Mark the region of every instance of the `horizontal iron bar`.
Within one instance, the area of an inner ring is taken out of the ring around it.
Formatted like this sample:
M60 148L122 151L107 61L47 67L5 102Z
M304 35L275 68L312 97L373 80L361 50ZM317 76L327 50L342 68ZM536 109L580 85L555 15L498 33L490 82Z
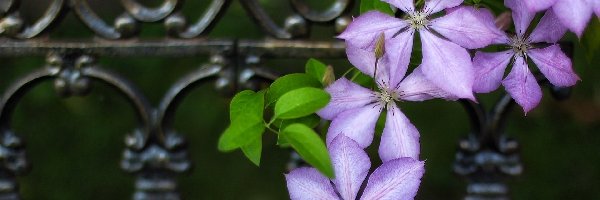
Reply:
M238 42L234 39L188 39L184 40L174 39L152 40L121 40L117 41L101 40L67 41L60 41L56 40L50 41L43 39L21 40L0 39L0 57L8 57L31 56L33 55L44 56L50 53L78 53L109 57L157 56L172 57L182 57L202 55L207 55L220 53L231 54L236 50L240 53L246 55L253 55L269 57L301 58L308 57L333 58L341 58L345 56L344 50L345 46L343 42L339 41L330 42L326 41L279 40L272 39L258 40L242 40Z

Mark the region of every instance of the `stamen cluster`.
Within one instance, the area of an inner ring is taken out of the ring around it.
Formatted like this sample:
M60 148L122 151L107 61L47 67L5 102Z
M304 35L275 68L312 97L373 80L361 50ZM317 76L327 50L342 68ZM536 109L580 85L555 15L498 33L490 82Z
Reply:
M422 28L424 28L428 25L429 21L427 18L428 14L424 12L418 11L414 11L416 12L411 13L409 17L408 21L411 27L412 28L418 30Z
M376 92L376 96L379 100L379 103L382 105L387 106L391 103L394 103L395 101L399 101L397 93L394 90L390 91L384 88L379 88L379 92Z
M511 42L510 45L516 55L522 57L526 57L528 49L531 49L532 47L531 45L525 37L521 37L521 36L516 35L511 38Z

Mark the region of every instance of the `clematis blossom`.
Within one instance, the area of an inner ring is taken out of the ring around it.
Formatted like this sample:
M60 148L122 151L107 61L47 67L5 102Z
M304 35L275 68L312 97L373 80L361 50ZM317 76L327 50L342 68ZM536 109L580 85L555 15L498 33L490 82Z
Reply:
M355 142L355 141L340 134L328 147L336 176L332 181L313 168L304 167L296 169L285 175L291 200L312 200L316 199L329 200L355 200L368 173L371 166L370 159L364 150ZM420 180L424 172L424 162L409 158L400 158L385 162L380 166L370 175L366 186L360 198L362 200L393 199L404 200L413 199L418 191Z
M474 78L473 73L471 58L465 48L472 49L481 48L493 43L495 39L501 36L501 32L497 32L490 24L494 23L493 15L487 9L475 9L471 7L459 6L464 0L425 0L424 8L417 10L412 0L383 0L406 13L406 17L402 19L395 18L377 11L367 12L356 18L338 38L344 39L347 43L365 50L373 50L381 38L385 41L385 52L390 55L390 66L408 66L412 51L414 34L418 32L421 40L423 57L422 64L422 73L436 86L460 98L474 99L472 88ZM432 19L432 15L446 9L446 15ZM400 80L392 79L390 84L395 85ZM390 73L403 73L402 71Z
M535 14L529 11L521 0L505 0L506 6L512 9L513 20L515 24L516 33L513 37L504 36L504 44L508 45L510 49L502 52L489 53L485 52L476 52L473 62L475 67L476 75L475 84L473 88L475 92L483 93L492 91L496 89L502 84L515 101L522 107L525 113L536 107L540 102L542 95L541 89L536 79L530 70L527 62L530 58L539 70L548 80L551 84L561 87L566 87L574 85L580 79L575 73L572 68L571 60L562 52L559 46L556 42L565 34L566 28L560 24L554 10L548 10L542 18L536 28L529 35L526 31ZM509 63L512 63L512 69L508 76L503 80L504 71Z
M352 64L364 73L375 78L377 87L375 91L360 86L344 78L339 79L325 89L331 96L330 103L316 113L323 118L332 121L325 140L329 144L339 135L344 135L354 140L364 149L372 143L376 123L382 111L387 108L387 116L379 150L379 154L383 162L402 157L411 157L417 159L419 155L419 133L415 127L396 105L397 101L422 101L435 98L442 98L456 101L457 97L445 92L430 82L422 72L422 67L415 68L411 74L405 77L408 66L399 67L390 64L389 57L385 54L377 60L375 53L347 44L347 57ZM392 80L401 80L396 83Z
M556 15L558 20L565 26L570 30L574 32L579 37L581 37L588 23L592 17L594 13L598 16L600 16L600 0L523 0L524 3L531 12L536 12L548 9L552 9Z

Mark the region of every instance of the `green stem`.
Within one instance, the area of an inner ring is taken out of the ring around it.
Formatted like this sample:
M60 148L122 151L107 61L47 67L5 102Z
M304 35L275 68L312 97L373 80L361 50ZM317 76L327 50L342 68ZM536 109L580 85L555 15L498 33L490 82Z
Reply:
M266 124L267 127L271 127L269 126L277 119L274 117L272 117L270 121Z
M344 77L354 69L354 67L349 68L346 72L343 73L342 77Z
M265 127L274 133L279 134L279 132L270 127L270 125L269 124L265 124Z
M415 3L415 7L417 7L423 4L425 2L423 0L419 0Z

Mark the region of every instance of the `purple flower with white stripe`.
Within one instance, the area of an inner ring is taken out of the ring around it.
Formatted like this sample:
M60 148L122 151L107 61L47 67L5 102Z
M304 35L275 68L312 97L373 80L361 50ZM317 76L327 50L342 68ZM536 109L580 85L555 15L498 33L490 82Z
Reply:
M524 3L531 12L536 12L548 9L552 9L556 15L557 19L565 26L570 30L574 32L579 37L581 37L588 23L592 17L594 13L600 18L600 0L523 0Z
M520 0L506 0L505 5L512 9L512 14L515 25L516 35L509 37L505 35L503 39L503 44L509 45L510 50L495 53L477 52L473 60L475 68L476 74L475 84L473 88L475 92L484 93L492 91L498 88L500 84L504 85L506 90L523 109L525 113L536 107L540 102L542 95L541 89L536 79L528 67L527 60L530 58L540 71L548 80L552 84L556 86L563 87L573 86L580 79L575 73L572 68L571 60L562 52L559 46L556 42L565 34L566 28L560 24L553 10L548 10L542 18L536 28L529 35L526 31L535 14L527 9L524 3ZM503 81L504 72L507 66L511 61L513 64L512 70Z
M460 98L474 99L472 88L474 77L471 58L465 48L472 49L485 47L502 35L492 27L494 23L493 15L485 9L475 9L471 7L459 6L464 0L426 0L423 9L416 10L413 0L383 0L406 13L406 17L402 19L395 18L377 11L367 12L356 18L338 38L344 39L348 43L359 48L373 51L382 37L385 41L385 51L390 58L391 73L403 73L393 71L396 66L407 66L411 56L413 45L413 37L415 32L419 33L422 45L423 58L422 67L423 74L436 86ZM446 15L432 20L432 15L446 9ZM394 84L400 80L392 80Z
M328 145L339 135L344 135L354 140L363 148L369 147L373 140L376 123L383 109L387 109L387 116L379 150L379 155L383 161L404 157L410 157L418 159L419 153L419 133L409 120L395 104L399 101L422 101L435 98L442 98L456 101L457 97L443 91L429 81L421 71L422 67L415 68L411 74L404 77L409 66L398 67L392 70L389 58L385 53L382 58L377 59L375 53L355 47L347 43L347 56L350 62L362 72L375 78L377 87L375 91L362 87L344 78L338 80L325 89L332 96L329 104L316 113L321 117L331 121L326 140Z
M331 180L320 173L314 168L304 167L296 169L285 175L291 200L355 200L367 176L371 166L370 159L364 150L354 141L340 134L329 146L329 150L336 177ZM371 200L388 199L405 200L414 199L419 187L421 178L424 172L424 162L416 160L412 158L399 158L385 162L374 171L370 176L360 198L362 200Z

